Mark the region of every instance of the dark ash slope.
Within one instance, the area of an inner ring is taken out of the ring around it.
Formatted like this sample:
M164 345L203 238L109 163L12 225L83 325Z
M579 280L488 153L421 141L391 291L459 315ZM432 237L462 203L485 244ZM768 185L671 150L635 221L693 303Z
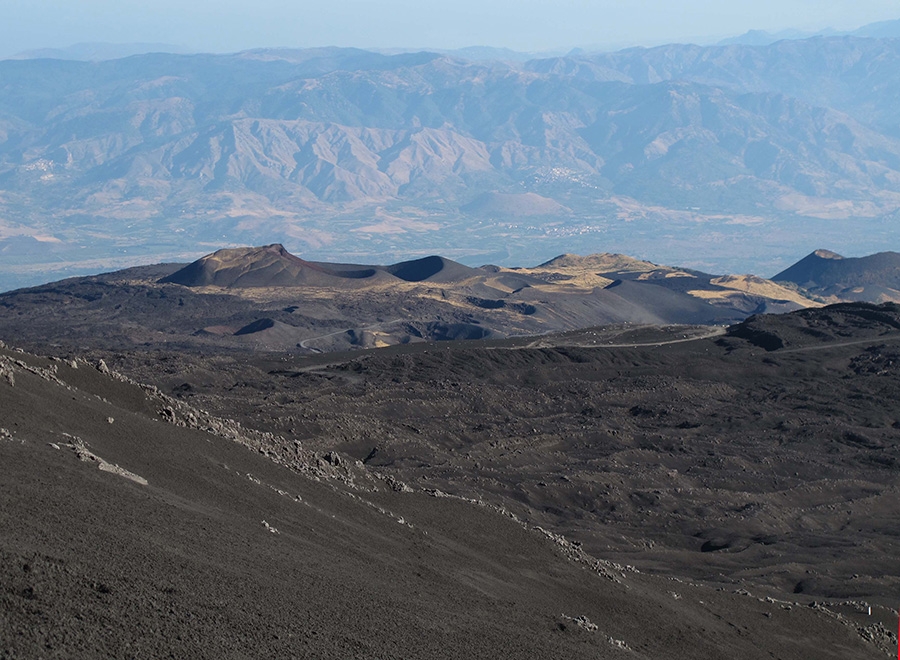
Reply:
M177 371L169 374L174 356L163 352L120 356L115 363L198 405L242 418L250 425L362 461L380 473L426 487L497 502L526 519L579 540L590 552L649 570L720 582L732 588L765 589L788 598L864 599L889 605L900 582L896 558L900 410L900 314L897 307L855 304L752 319L719 337L698 339L711 330L625 326L483 345L450 343L395 347L357 355L240 357L210 361L180 355Z
M4 496L0 503L0 656L7 658L181 657L438 658L619 658L626 647L633 658L709 658L869 658L878 650L847 624L819 611L645 576L593 561L576 548L474 503L398 490L335 454L320 456L219 420L98 372L85 362L54 362L0 349L0 453Z

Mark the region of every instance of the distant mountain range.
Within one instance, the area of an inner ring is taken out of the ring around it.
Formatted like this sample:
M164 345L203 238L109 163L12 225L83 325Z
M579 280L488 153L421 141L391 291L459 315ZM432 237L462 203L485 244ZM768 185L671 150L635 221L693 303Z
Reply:
M163 43L146 43L142 42L130 43L87 42L59 48L41 48L22 51L4 59L19 60L42 59L52 59L96 62L152 53L185 54L196 54L196 51L186 46ZM563 54L564 51L529 52L517 51L507 48L484 46L472 46L456 49L434 49L430 51L461 59L475 61L491 61L524 62L538 58ZM393 55L422 51L424 49L404 48L371 49L371 52Z
M49 279L48 269L68 272L201 254L214 246L280 241L305 254L334 261L383 255L401 260L438 252L473 262L533 262L566 250L642 252L700 269L736 272L780 269L819 243L841 244L858 251L874 251L894 237L892 221L900 209L900 127L895 110L900 88L900 40L839 37L780 42L769 46L671 46L516 62L472 61L426 52L389 55L353 49L260 50L231 55L148 54L107 61L7 60L0 64L0 288Z
M162 43L126 43L86 42L64 47L48 47L21 51L7 59L39 59L46 58L85 61L100 61L150 53L167 53L186 54L196 52L186 46ZM754 29L740 35L719 40L717 45L768 45L777 41L806 39L816 37L846 36L880 38L900 38L900 20L888 20L868 24L854 30L843 31L832 28L816 31L807 31L796 29L787 29L776 32ZM512 62L525 62L557 53L517 51L509 48L475 45L468 47L449 49L395 48L371 49L388 55L429 50L454 57L475 61L485 61L496 60ZM569 49L570 55L609 51L609 48L587 46ZM702 40L697 43L708 44Z

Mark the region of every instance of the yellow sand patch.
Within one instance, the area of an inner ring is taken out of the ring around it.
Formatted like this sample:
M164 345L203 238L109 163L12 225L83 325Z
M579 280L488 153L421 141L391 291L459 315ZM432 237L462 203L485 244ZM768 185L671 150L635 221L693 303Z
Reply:
M727 275L722 277L712 279L711 284L724 287L733 291L778 300L784 300L793 302L804 307L820 307L824 305L803 296L797 292L765 279L750 275ZM691 295L705 300L726 299L732 294L727 291L711 291L695 290L687 292Z
M680 271L672 271L670 272L665 272L664 277L667 278L695 278L696 276ZM637 279L641 281L644 281L652 279L657 276L662 269L658 269L653 271L642 273Z

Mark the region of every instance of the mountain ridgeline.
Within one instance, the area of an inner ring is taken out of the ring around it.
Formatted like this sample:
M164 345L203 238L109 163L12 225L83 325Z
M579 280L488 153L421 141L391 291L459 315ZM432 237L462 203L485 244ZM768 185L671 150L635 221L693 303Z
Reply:
M0 62L0 250L21 273L39 261L122 263L123 255L196 255L196 244L255 243L274 238L315 254L423 254L449 242L460 253L502 254L505 259L530 260L578 237L582 250L602 251L613 238L622 245L621 227L674 231L670 260L684 262L692 247L713 236L766 237L773 222L793 223L775 256L803 253L824 219L853 222L855 241L879 239L864 229L895 216L900 198L900 125L893 107L900 89L900 40L842 37L779 42L768 46L670 46L515 63L465 60L429 52L388 55L353 49L261 50L229 55L148 54L96 63L44 59ZM718 250L713 259L758 271L743 251Z

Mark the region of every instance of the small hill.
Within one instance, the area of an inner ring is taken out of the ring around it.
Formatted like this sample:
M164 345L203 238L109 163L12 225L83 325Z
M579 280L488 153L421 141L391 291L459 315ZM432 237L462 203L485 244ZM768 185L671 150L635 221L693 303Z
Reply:
M458 282L484 273L476 269L468 267L451 260L438 256L433 255L425 258L397 263L383 268L383 270L400 279L410 282L419 282L426 281L438 283Z
M727 309L736 315L767 312L780 313L820 305L797 292L768 280L750 275L734 275L716 276L692 270L662 266L621 254L602 253L585 256L563 254L529 271L548 280L579 286L608 286L624 281L651 284L656 288L669 290L673 297L666 305L684 294L714 306ZM622 290L632 294L642 290L628 287Z
M244 326L233 333L233 337L238 337L260 350L271 350L288 349L296 346L309 334L302 329L271 318L262 318Z
M565 253L524 272L551 282L564 282L571 285L583 287L606 287L616 280L623 279L623 274L636 277L653 272L669 273L678 271L667 267L663 267L622 254L608 253L600 253L583 256L575 254Z
M612 253L600 253L583 256L575 254L565 253L537 266L538 269L567 269L588 268L600 270L607 272L624 270L645 272L660 268L657 265L622 254Z
M817 309L808 309L781 315L754 315L728 329L728 335L746 340L752 344L768 351L790 348L800 348L828 343L838 344L885 336L900 329L900 306L889 302L882 305L861 302L857 303L841 303Z
M865 301L878 303L900 301L900 252L883 252L859 258L846 258L836 253L825 250L817 250L773 277L773 281L791 283L829 301Z

